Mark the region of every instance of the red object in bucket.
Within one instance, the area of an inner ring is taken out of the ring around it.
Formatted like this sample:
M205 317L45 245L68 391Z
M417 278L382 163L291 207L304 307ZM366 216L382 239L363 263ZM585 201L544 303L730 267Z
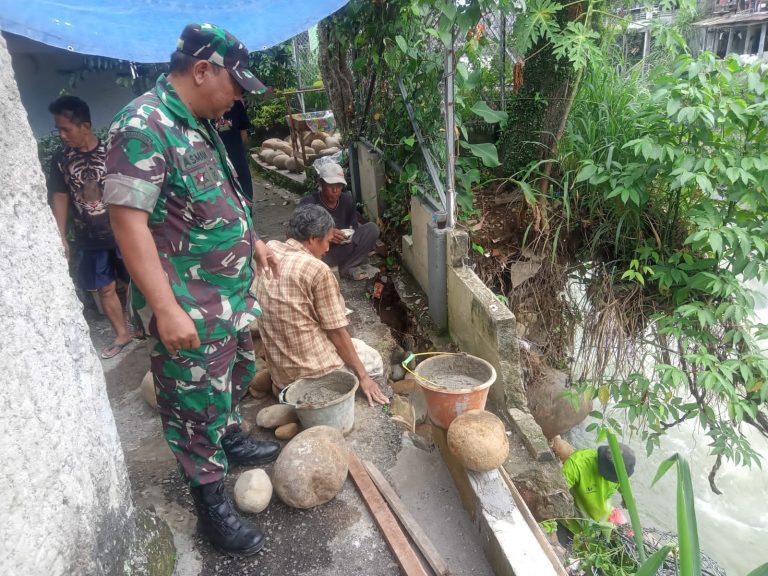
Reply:
M496 372L492 365L482 359L465 354L441 354L424 361L416 369L414 373L425 397L428 415L433 424L447 430L450 425L457 416L469 410L477 409L484 410L490 386L496 381ZM440 386L439 367L441 363L446 365L446 373L457 373L455 366L461 363L472 365L472 377L477 379L481 383L475 386L458 388Z

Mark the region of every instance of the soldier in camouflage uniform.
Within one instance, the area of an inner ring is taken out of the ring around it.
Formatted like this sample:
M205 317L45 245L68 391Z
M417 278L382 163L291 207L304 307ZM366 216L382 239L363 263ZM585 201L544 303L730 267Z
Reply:
M279 274L276 258L254 232L246 203L225 150L210 120L220 117L245 91L257 92L265 88L248 70L248 51L235 37L215 26L204 24L186 26L171 57L170 75L160 77L154 89L133 101L117 114L109 133L104 199L108 204L114 232L133 280L131 302L158 341L152 353L151 364L165 437L191 487L201 532L217 546L230 554L251 555L263 548L264 535L238 515L222 487L228 464L254 465L275 460L280 449L276 442L255 442L240 430L237 406L254 374L254 356L249 325L261 311L250 291L253 260L263 272Z

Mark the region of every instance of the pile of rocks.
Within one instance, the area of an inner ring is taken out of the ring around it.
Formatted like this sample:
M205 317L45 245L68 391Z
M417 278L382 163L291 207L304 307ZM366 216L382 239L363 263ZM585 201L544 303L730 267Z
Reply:
M294 151L289 136L284 139L272 138L268 139L263 142L257 156L261 161L278 169L298 173L303 172L305 167L303 157L300 149ZM308 165L319 157L332 155L340 151L340 142L339 137L325 132L309 132L299 135L304 144L304 151Z
M235 485L234 493L236 505L245 512L258 513L266 509L274 491L285 504L294 508L307 509L327 503L341 491L348 473L348 456L344 437L337 429L326 426L316 426L297 434L282 450L273 468L271 481L265 470L259 469L249 470L240 475ZM269 425L291 418L283 411L270 411L261 421ZM288 421L280 427L293 426L298 430L298 424ZM268 408L286 408L278 405ZM267 409L259 411L259 416Z
M296 508L309 508L321 505L333 499L341 490L348 474L348 459L346 443L340 430L326 426L316 426L302 432L295 409L290 405L276 404L260 409L256 417L256 424L261 427L274 430L275 438L288 442L283 448L273 468L272 478L262 469L247 470L238 477L234 489L235 502L240 509L249 513L260 513L268 507L274 491L286 505ZM140 386L141 394L149 405L157 409L153 376L149 371L144 377ZM251 384L251 392L271 389L271 380L267 371L262 369ZM243 419L242 428L247 434L251 425Z

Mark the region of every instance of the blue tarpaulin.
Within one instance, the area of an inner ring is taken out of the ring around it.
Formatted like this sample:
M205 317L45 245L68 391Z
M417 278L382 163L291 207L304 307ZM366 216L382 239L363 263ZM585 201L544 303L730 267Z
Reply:
M346 0L182 0L177 1L149 0L0 0L0 29L50 45L79 53L109 57L143 63L167 62L182 29L191 22L208 22L221 26L236 36L252 51L264 50L301 33L346 4Z

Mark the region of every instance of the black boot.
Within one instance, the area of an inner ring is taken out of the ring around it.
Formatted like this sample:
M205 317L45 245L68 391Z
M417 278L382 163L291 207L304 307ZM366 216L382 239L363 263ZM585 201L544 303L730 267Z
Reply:
M239 465L254 466L271 462L277 458L281 448L279 443L272 441L256 441L240 430L229 433L222 437L221 444L230 465Z
M252 556L261 550L265 542L265 537L263 533L240 517L225 492L223 481L217 482L196 487L189 487L194 502L198 519L198 531L216 547L233 556Z

